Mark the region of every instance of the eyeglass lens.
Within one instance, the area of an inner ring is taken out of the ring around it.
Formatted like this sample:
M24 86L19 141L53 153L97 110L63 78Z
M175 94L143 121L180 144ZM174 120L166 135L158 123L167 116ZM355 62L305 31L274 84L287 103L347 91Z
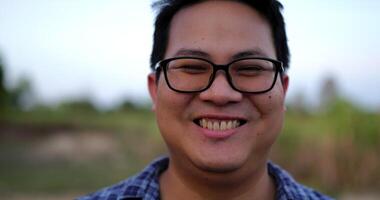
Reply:
M177 90L187 92L193 92L200 91L208 87L212 83L210 82L213 77L215 69L214 65L204 60L193 58L182 58L180 59L175 59L168 62L166 66L166 77L168 82L171 87ZM228 68L228 72L231 82L233 88L245 92L255 92L264 91L270 88L274 81L276 74L275 64L268 60L251 58L236 61L230 64Z

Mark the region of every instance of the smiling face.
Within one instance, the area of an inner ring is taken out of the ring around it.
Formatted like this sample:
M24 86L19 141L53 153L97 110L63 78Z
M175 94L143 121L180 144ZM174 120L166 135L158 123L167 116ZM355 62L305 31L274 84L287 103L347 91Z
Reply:
M283 122L284 106L284 101L288 80L287 76L283 76L283 84L278 77L276 83L271 91L261 94L247 94L238 92L232 89L227 80L224 72L219 70L211 87L205 91L197 93L178 93L169 88L162 74L156 84L155 74L150 74L148 78L148 84L159 129L169 149L172 164L185 169L195 169L205 172L229 172L252 169L264 166L270 149L281 130ZM165 57L192 56L207 59L217 64L226 64L238 57L247 57L258 56L276 59L275 50L269 23L252 8L244 4L231 1L206 1L182 9L173 17L170 28L168 46Z

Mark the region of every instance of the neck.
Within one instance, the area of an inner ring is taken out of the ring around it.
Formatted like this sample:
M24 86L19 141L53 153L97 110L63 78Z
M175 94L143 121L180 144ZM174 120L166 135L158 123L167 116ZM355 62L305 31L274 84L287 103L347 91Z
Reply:
M160 178L160 185L161 199L167 200L182 199L184 200L189 199L200 199L198 200L207 199L230 199L234 200L257 199L264 200L275 199L275 184L268 173L265 161L258 167L254 169L236 171L227 173L213 173L196 170L190 170L176 165L176 163L171 161L168 169L164 172Z

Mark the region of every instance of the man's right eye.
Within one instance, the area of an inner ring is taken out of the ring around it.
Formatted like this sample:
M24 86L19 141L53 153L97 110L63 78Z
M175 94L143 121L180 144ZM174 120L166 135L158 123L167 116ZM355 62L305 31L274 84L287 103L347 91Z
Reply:
M205 73L209 71L209 68L205 66L197 65L179 65L181 66L177 66L172 69L180 71L184 73L195 74Z

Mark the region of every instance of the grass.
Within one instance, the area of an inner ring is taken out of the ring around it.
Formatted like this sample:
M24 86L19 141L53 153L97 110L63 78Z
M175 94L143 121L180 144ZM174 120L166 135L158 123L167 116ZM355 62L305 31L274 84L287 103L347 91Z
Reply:
M5 194L56 193L86 193L117 182L135 173L160 154L165 153L165 147L157 129L154 116L148 109L133 109L121 111L106 112L67 110L38 109L30 112L9 112L0 118L0 193ZM345 192L379 191L380 187L380 135L380 114L366 112L345 103L339 103L330 109L319 113L295 112L290 108L287 114L284 129L273 150L271 158L289 171L301 182L320 189L325 192L338 196ZM66 141L67 148L60 143Z

